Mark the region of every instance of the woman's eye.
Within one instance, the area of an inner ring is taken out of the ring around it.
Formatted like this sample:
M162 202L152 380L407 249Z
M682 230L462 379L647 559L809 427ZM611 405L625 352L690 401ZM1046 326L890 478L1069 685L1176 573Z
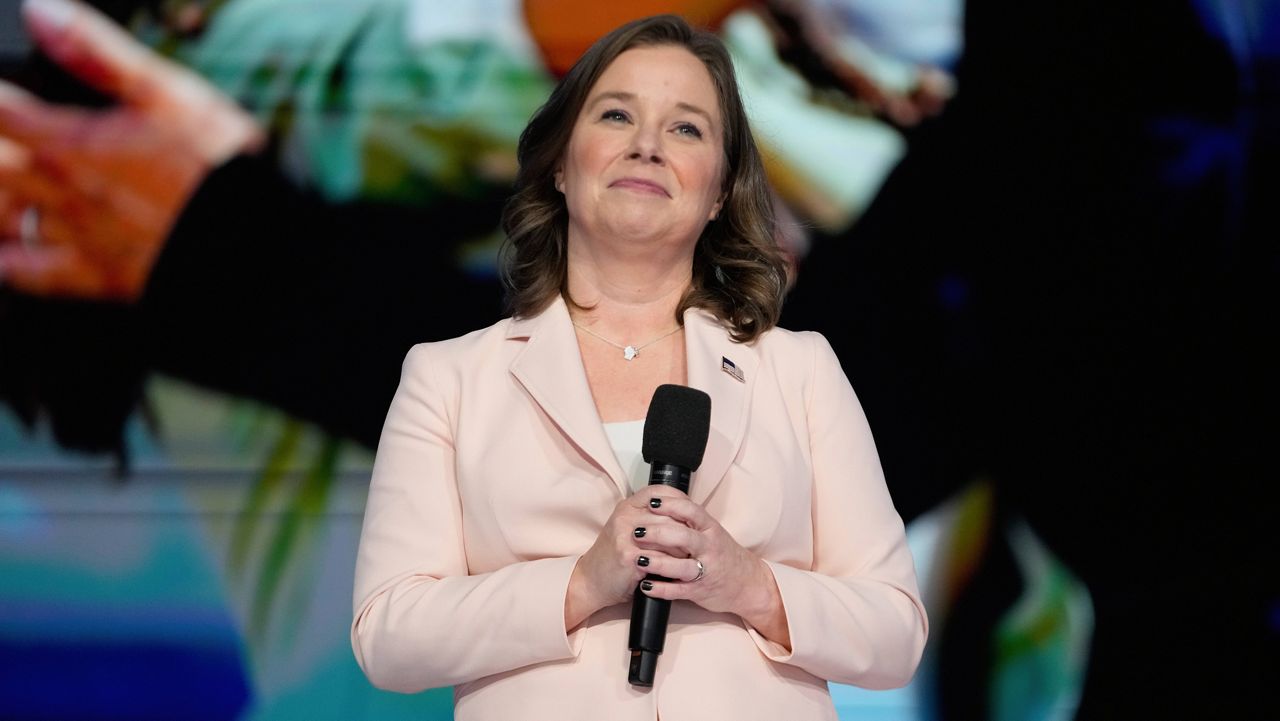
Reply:
M687 123L683 123L676 127L676 133L699 139L703 137L702 131L697 126Z
M601 120L616 121L624 122L630 119L628 117L623 111L615 109L611 109L603 112L601 116Z

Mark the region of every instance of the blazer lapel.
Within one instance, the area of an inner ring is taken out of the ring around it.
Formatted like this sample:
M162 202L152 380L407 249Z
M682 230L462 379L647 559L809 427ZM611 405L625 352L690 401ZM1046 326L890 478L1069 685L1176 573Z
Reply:
M571 443L614 483L622 497L628 494L627 481L605 432L591 393L570 317L564 301L559 297L537 317L514 319L510 324L507 338L527 338L527 342L510 366L511 372Z
M711 398L711 424L708 442L701 466L695 473L690 484L690 498L703 504L724 477L737 454L745 434L753 388L758 376L759 357L754 345L735 343L715 318L700 310L690 309L684 315L688 381L690 386L707 392ZM738 373L726 372L724 365L726 359Z

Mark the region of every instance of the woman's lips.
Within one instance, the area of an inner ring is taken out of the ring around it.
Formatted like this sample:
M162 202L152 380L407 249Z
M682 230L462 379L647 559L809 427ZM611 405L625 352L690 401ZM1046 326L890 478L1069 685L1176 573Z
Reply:
M652 194L664 197L669 197L669 193L659 184L655 182L637 178L623 178L612 183L610 187L629 189L644 193Z

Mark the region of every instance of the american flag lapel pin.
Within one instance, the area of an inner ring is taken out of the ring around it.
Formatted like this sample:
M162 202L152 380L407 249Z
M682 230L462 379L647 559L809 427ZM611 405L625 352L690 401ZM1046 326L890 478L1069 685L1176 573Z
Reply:
M721 369L738 381L745 383L745 379L742 370L737 367L735 363L726 357L722 357Z

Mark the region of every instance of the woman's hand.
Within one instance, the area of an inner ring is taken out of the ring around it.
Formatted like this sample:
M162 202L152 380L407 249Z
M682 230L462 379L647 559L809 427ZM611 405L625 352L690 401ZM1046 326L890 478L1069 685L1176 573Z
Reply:
M652 497L649 509L654 519L636 542L645 552L648 571L673 580L647 582L641 585L641 590L651 597L672 600L688 600L710 611L736 614L767 638L785 647L790 645L789 633L779 591L771 571L760 557L743 547L702 507L677 490L663 486L654 486L635 495Z
M85 81L121 102L107 111L52 106L11 85L0 82L0 278L18 290L35 294L130 300L139 298L166 238L188 198L210 170L236 154L260 147L264 136L251 117L199 76L151 52L95 10L70 0L27 0L22 8L34 39L49 57Z
M570 630L597 609L630 600L638 583L649 572L672 580L644 582L640 588L651 597L671 600L686 599L710 611L736 614L767 638L789 648L789 634L779 592L771 572L760 557L738 544L719 522L685 494L666 486L649 486L619 504L596 541L579 562L570 581L569 600L566 604L566 628ZM575 604L575 599L592 600Z
M565 607L566 630L571 630L595 612L606 607L630 601L639 582L649 571L636 561L642 554L635 535L635 529L651 523L654 517L649 506L652 491L645 489L618 503L593 545L578 561L570 578Z

